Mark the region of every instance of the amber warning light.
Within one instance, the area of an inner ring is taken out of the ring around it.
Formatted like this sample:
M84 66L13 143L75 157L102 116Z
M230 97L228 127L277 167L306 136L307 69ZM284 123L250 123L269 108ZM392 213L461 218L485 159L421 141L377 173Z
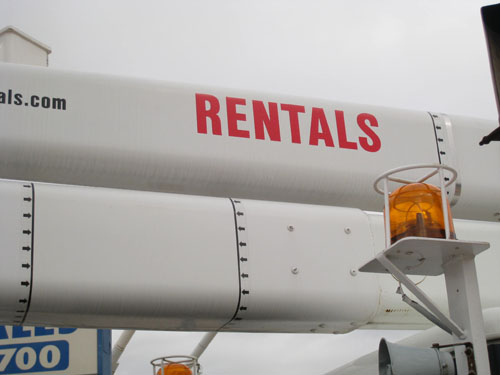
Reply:
M446 238L446 234L440 189L433 185L422 183L414 183L401 186L389 195L390 234L391 244L402 238L410 236L421 237L442 238ZM450 224L450 238L456 239L448 201L446 200L448 211L448 220Z
M199 375L200 371L200 367L198 363L197 358L193 356L184 356L172 355L174 356L169 356L152 359L151 363L153 367L153 375Z
M384 195L385 201L384 213L386 237L386 248L405 237L422 237L452 239L456 239L449 203L446 194L446 187L450 185L456 180L457 174L455 170L445 165L414 165L390 170L379 177L376 181L374 186L376 191ZM410 179L398 177L402 172L410 171L416 169L428 170L422 178ZM438 174L440 188L425 182ZM389 182L403 185L389 193ZM444 173L451 176L445 185ZM382 190L379 185L383 186Z
M192 373L190 369L185 365L180 363L170 363L157 371L157 375L192 375Z

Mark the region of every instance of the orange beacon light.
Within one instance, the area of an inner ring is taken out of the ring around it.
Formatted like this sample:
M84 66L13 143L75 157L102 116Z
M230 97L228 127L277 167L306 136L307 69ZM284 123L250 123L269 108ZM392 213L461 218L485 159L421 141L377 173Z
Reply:
M446 238L445 222L440 189L433 185L424 183L412 183L400 187L394 191L389 196L390 233L391 245L402 238L412 236L417 237ZM450 235L450 239L456 238L453 222L451 217L449 204L446 198ZM383 215L387 215L386 211Z
M173 355L169 356L161 357L153 359L150 363L153 367L153 375L195 375L199 374L199 365L196 357L192 356L182 355Z
M378 177L374 185L376 191L384 195L384 217L386 237L386 248L405 237L421 237L451 239L456 239L450 208L445 188L450 185L456 180L457 174L454 169L445 165L435 164L415 165L398 168L389 171ZM398 174L414 169L432 170L419 179L409 179L397 177ZM435 175L439 175L440 188L425 182ZM389 182L397 183L402 185L389 194ZM447 178L447 182L445 185L444 171L449 172L452 176ZM383 184L383 191L378 185Z
M170 363L157 371L157 375L192 375L192 373L190 369L185 365L180 363Z

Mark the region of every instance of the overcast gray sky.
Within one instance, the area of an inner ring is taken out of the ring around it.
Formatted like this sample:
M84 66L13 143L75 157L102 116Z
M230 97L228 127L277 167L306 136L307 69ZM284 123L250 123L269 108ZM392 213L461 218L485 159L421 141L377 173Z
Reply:
M377 1L359 0L315 1L293 0L142 1L0 0L0 27L14 25L52 48L50 68L142 77L150 79L197 83L354 102L458 114L493 119L497 116L479 10L491 1L451 0L381 0ZM219 334L201 359L206 375L248 374L321 374L376 348L382 334L394 341L408 332L359 331L347 335ZM201 337L201 333L140 332L135 336L123 357L117 375L135 375L152 371L148 361L155 357L174 354L189 354Z

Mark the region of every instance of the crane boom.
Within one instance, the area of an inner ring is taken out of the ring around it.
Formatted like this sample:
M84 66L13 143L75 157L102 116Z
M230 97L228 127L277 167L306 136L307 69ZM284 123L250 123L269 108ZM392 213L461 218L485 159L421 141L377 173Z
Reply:
M447 164L458 170L460 179L448 192L456 217L497 222L496 213L500 212L500 190L489 186L500 186L500 175L490 172L497 169L500 151L494 147L477 149L477 140L494 126L490 121L438 114L243 91L63 71L0 63L0 177L9 179L187 194L340 206L376 211L382 207L371 185L380 173L401 165L431 163Z
M385 246L382 215L351 208L197 196L1 180L0 185L0 247L3 253L0 268L0 320L7 324L203 331L344 333L360 327L373 328L424 328L430 324L411 309L394 293L399 283L390 276L358 273L357 268ZM496 270L499 259L498 252L490 251L478 257L479 278L484 308L500 305L495 287L500 281L500 274ZM500 223L456 220L455 227L461 239L480 239L490 242L493 249L500 244ZM427 277L420 285L443 310L447 312L446 293L441 277ZM423 261L415 253L415 265Z

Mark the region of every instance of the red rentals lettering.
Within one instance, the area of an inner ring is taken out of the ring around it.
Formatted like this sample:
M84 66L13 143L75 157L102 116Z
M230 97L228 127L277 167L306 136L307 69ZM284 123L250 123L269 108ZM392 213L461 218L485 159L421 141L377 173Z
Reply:
M301 138L299 114L306 114L305 106L256 100L252 100L253 123L255 132L255 139L281 142L283 128L280 127L280 117L279 108L283 112L288 112L288 121L290 128L290 141L295 144L301 144ZM356 118L358 127L366 136L358 136L358 142L348 139L348 130L351 135L354 130L346 125L345 113L341 110L334 110L338 147L342 149L358 150L358 147L367 152L378 152L381 148L381 141L374 129L380 127L374 115L367 113L358 114ZM196 105L197 131L201 134L208 134L208 120L210 120L213 135L222 135L221 117L220 112L221 106L219 99L212 95L196 93L195 97ZM241 111L237 106L246 106L247 102L245 98L225 97L228 136L243 138L250 138L250 130L242 128L248 126L246 113ZM319 146L320 140L327 147L334 147L334 141L324 108L312 107L310 114L309 145ZM286 118L281 120L286 122Z

